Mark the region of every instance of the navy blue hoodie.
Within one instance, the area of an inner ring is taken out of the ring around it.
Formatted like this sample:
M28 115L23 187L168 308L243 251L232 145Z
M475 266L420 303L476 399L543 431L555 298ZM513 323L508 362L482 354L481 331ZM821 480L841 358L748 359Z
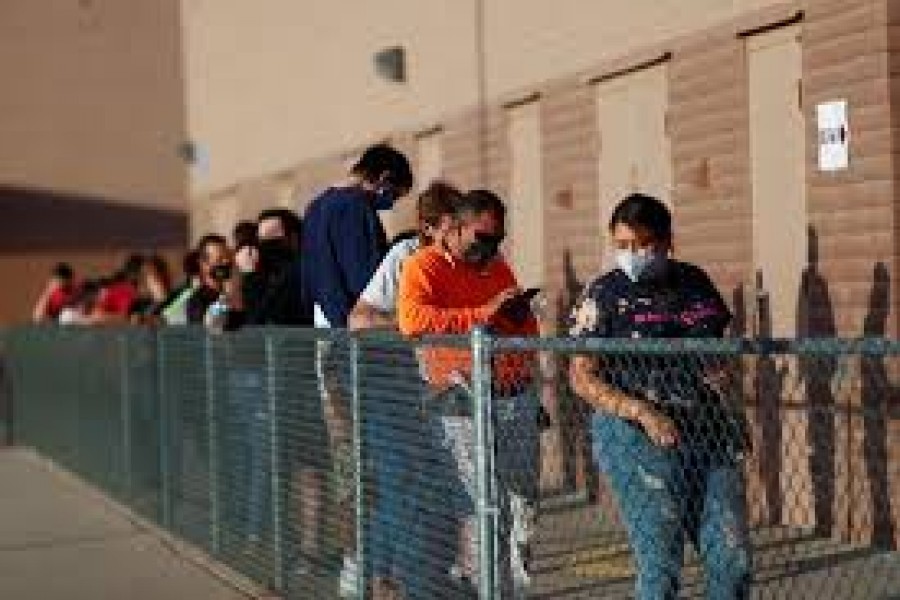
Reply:
M372 193L357 186L341 188L329 188L315 199L305 213L302 240L302 255L303 281L310 301L321 308L332 327L346 328L348 315L380 263L387 249L386 233L372 203Z

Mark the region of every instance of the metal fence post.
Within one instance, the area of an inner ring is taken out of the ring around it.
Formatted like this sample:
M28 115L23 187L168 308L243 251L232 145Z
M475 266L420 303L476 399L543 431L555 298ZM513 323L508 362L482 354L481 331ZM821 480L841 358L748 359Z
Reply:
M357 596L359 600L365 600L365 550L364 546L365 538L364 533L365 527L364 500L363 459L362 424L361 419L361 377L360 368L361 364L360 341L358 337L354 336L350 339L350 357L352 400L352 425L355 491L355 519L357 579Z
M132 386L130 368L129 333L122 333L120 339L120 364L121 384L120 411L122 434L122 455L124 463L123 482L122 480L124 497L130 501L133 496L133 454L131 430L132 414L131 406L132 394Z
M160 520L165 529L171 530L173 525L172 494L171 435L170 427L171 409L167 385L166 353L165 334L160 331L157 335L157 367L159 414L159 455L161 510Z
M265 339L265 347L267 404L269 420L270 497L272 518L272 539L274 558L275 585L277 590L284 590L286 562L284 552L283 523L282 484L280 465L280 442L278 388L275 341L272 333L267 333Z
M13 368L12 364L13 356L11 348L14 343L13 338L17 333L16 329L6 333L4 342L0 350L0 417L3 429L0 439L0 446L7 446L12 447L16 441L16 435L15 420L17 404L13 379Z
M221 545L221 517L219 493L219 477L218 432L216 402L217 398L216 389L214 342L212 334L206 332L204 347L204 360L206 395L207 445L207 451L209 483L210 519L210 545L211 551L214 556L219 554Z
M472 365L472 383L475 436L477 514L479 581L479 599L484 600L491 600L497 597L497 585L499 581L496 571L498 505L493 473L494 447L492 425L492 395L491 338L483 328L476 328L471 335Z

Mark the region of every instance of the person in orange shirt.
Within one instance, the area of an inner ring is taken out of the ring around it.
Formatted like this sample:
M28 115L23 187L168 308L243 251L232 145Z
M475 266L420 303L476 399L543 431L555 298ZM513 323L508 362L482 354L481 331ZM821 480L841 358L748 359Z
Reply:
M408 336L468 334L480 326L497 335L529 336L538 334L537 323L510 267L498 252L505 235L505 205L493 192L477 189L466 194L456 205L456 231L446 237L442 245L425 248L407 260L401 275L398 304L398 324L401 332ZM538 400L531 390L534 356L528 353L508 353L494 356L492 373L495 468L500 513L499 554L502 587L518 595L524 593L529 581L527 570L527 506L536 498L538 458ZM431 347L422 349L430 391L421 407L442 446L451 449L453 468L464 492L453 505L464 522L461 551L454 568L462 577L476 578L478 574L471 558L476 554L471 546L475 504L474 441L470 387L472 368L469 349ZM444 544L444 548L457 548L453 540Z

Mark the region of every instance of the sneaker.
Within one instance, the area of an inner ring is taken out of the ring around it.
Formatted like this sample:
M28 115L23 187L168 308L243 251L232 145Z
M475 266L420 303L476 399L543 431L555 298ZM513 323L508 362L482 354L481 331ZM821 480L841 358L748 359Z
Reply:
M355 557L347 554L344 558L343 567L340 574L339 581L339 594L341 598L350 599L358 596L358 588L357 565Z
M514 585L517 591L521 593L526 591L531 584L531 578L529 572L530 564L530 549L527 544L517 543L512 543L510 559L511 563L511 573Z

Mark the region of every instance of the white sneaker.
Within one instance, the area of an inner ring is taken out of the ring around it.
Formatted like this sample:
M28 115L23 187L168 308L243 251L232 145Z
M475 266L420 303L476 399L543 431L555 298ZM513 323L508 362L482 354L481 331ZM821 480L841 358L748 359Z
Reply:
M530 539L532 535L532 523L534 519L534 511L524 498L515 494L511 494L510 502L513 521L509 537L510 553L510 564L512 580L518 597L523 597L531 583L531 578L529 574L530 564Z
M528 545L514 542L511 543L510 562L512 580L517 592L521 594L526 592L531 584L531 578L528 571L529 568Z
M355 557L351 555L344 555L343 566L340 574L339 581L339 597L347 599L358 597L358 588L357 565Z

